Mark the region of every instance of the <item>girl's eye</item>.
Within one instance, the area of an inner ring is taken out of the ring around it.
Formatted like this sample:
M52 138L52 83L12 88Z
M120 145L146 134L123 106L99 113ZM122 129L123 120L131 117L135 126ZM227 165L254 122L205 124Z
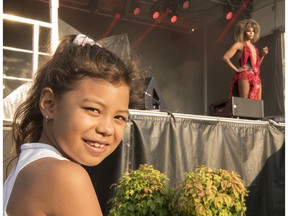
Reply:
M123 116L116 116L115 118L125 122L129 119L128 118Z
M92 107L89 107L85 108L85 109L94 113L99 113L101 112L97 109Z

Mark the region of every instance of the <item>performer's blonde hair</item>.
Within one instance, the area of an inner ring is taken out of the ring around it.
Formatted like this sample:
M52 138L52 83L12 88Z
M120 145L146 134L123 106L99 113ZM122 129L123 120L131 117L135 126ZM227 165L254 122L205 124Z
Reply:
M251 42L254 43L259 40L260 34L260 27L258 23L253 19L243 19L238 22L235 28L234 37L235 37L235 41L240 42L244 42L245 40L245 33L248 29L248 28L252 27L254 30L254 36Z

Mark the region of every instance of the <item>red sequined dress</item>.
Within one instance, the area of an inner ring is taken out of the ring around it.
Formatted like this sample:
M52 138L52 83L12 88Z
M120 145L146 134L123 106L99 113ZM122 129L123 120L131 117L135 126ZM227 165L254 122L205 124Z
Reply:
M248 81L250 85L250 89L248 97L250 99L258 100L259 98L260 88L261 84L260 73L260 58L258 49L253 45L255 49L257 58L255 62L253 59L253 56L250 48L248 44L245 43L243 48L243 52L241 58L239 59L240 65L241 67L248 66L249 69L245 71L239 73L235 73L231 82L230 96L234 96L239 97L238 85L238 81L239 79L243 79Z

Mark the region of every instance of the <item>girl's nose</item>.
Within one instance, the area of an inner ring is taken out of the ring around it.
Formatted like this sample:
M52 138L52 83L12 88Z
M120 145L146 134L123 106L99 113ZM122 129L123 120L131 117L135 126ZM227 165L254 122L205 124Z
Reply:
M113 121L108 118L102 118L100 122L99 121L96 127L96 132L102 134L104 136L111 136L113 133Z

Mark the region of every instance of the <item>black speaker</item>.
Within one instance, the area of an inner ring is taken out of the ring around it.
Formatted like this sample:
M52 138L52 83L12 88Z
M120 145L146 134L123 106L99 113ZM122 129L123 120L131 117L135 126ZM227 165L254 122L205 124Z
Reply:
M145 104L145 109L148 110L167 110L167 107L162 96L160 92L160 90L155 80L155 78L151 77L146 77L145 80L145 98L144 96Z
M263 119L264 117L264 105L263 100L254 100L238 97L230 97L230 98L215 102L211 104L210 104L209 108L210 112L210 115L214 116L225 117L235 117L251 119Z

